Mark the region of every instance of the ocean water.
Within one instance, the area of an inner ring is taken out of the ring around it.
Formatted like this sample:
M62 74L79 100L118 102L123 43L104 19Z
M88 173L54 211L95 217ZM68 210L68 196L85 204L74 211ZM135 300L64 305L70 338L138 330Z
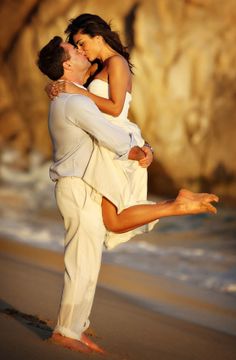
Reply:
M115 248L111 251L104 250L103 257L103 262L129 267L141 271L187 283L202 288L236 297L236 208L225 208L220 205L217 216L205 215L174 217L161 220L152 232L138 236L132 240ZM63 251L63 237L64 233L63 224L58 214L53 194L53 184L48 181L48 164L41 171L36 170L29 175L15 177L10 173L5 173L5 183L0 188L0 236L16 241L27 243L33 246L46 248L61 252Z

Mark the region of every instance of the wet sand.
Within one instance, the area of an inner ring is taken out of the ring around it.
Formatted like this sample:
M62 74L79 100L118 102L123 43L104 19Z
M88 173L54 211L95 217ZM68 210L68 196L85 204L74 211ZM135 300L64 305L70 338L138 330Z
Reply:
M183 297L183 292L173 288L174 285L160 279L156 285L151 276L129 270L108 265L103 265L91 317L92 331L95 340L109 352L106 358L110 359L135 360L201 360L205 359L224 360L236 359L236 336L229 334L234 332L235 309L231 303L222 303L214 299L208 301L200 295L196 297L193 289L187 291ZM12 241L0 240L1 251L0 258L1 281L0 290L1 294L0 311L1 324L0 329L1 342L0 349L1 358L11 360L16 359L35 360L39 359L50 360L56 360L102 358L98 355L85 355L71 351L49 343L47 340L55 323L63 279L63 262L62 255L45 249L37 249ZM187 321L180 318L178 312L187 308L194 314L208 314L205 324L203 320L198 322L189 316ZM212 322L215 317L219 322L223 319L226 323L231 321L230 326L223 326L221 330L219 324ZM167 316L168 307L176 310ZM167 309L163 311L165 305Z

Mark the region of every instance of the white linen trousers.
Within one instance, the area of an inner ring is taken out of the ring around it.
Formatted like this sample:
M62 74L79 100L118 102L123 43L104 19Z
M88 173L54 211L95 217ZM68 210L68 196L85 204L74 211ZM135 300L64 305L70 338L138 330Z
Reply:
M56 182L55 193L58 208L64 220L65 232L65 240L64 261L65 265L64 284L57 322L54 332L72 338L80 340L82 333L89 327L89 317L94 297L99 272L101 263L102 250L106 232L103 222L101 208L101 204L93 200L91 195L94 190L79 177L63 177Z

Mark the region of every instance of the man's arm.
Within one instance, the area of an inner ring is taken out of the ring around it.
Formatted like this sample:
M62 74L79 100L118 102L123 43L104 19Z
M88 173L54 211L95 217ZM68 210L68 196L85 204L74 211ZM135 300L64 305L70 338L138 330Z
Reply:
M125 157L134 160L139 160L143 157L145 157L145 155L141 148L138 147L132 135L120 127L112 123L104 117L97 107L89 98L79 95L71 95L67 101L65 110L67 119L97 139L99 143L108 148L119 156L123 156L128 155ZM135 148L135 150L129 154L131 148Z

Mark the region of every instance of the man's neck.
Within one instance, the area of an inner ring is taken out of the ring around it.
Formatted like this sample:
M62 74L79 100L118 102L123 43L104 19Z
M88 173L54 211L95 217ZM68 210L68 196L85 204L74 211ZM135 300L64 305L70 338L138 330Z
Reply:
M85 71L86 72L81 73L75 72L77 73L71 72L64 72L64 75L59 79L62 80L63 80L76 83L83 86L86 82L90 76L91 75L91 71L92 67L88 67L90 68Z
M84 72L65 72L63 76L59 79L71 82L75 82L76 83L82 85L86 82L87 78L87 70Z

